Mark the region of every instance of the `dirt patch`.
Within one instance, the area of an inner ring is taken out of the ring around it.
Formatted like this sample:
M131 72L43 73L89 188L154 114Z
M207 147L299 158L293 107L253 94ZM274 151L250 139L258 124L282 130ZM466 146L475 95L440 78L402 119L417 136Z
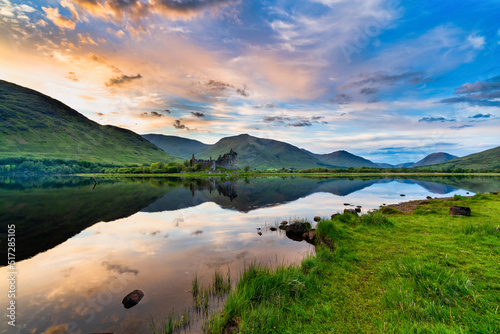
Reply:
M393 208L398 210L404 213L405 214L411 214L414 212L417 207L424 205L430 204L431 200L415 200L413 201L409 201L396 204L387 205L387 207ZM436 198L431 201L435 201L438 200L445 201L446 201L454 198L450 197L446 197L448 198Z

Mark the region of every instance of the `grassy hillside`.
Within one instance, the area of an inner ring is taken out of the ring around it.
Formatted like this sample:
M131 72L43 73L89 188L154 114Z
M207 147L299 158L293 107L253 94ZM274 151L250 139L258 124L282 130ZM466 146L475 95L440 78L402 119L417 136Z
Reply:
M193 154L197 155L201 152L208 149L212 145L205 144L199 141L180 137L176 136L172 136L155 134L147 134L142 136L143 137L167 153L173 156L178 157L184 160L191 159L192 155Z
M377 168L381 167L371 161L355 155L343 150L325 154L316 154L316 156L323 164L339 167L350 167L359 168L364 167Z
M217 159L219 155L229 152L231 148L238 154L238 167L241 168L247 165L253 168L260 169L265 169L274 168L278 169L285 168L292 168L299 169L320 167L318 159L313 156L294 146L284 142L268 139L257 138L246 134L236 136L223 138L206 150L198 154L197 158L209 159L210 155L213 159Z
M410 168L419 167L436 164L452 160L458 158L457 156L451 155L447 153L441 152L437 152L439 153L434 153L427 155L427 156L416 163L410 166Z
M123 164L148 163L159 161L167 162L177 160L132 131L109 125L102 126L90 120L61 102L33 90L0 80L0 158L15 157L84 160L93 162Z
M450 169L448 168L456 169L461 168L467 170L469 169L474 170L485 170L500 169L500 146L495 148L463 157L452 160L442 163L433 165L427 167L434 169Z

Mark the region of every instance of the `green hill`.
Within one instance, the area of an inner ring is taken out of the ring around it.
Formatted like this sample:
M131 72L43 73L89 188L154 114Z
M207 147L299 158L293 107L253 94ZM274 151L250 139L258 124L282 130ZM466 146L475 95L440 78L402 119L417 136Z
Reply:
M172 136L155 134L147 134L142 136L167 153L173 156L178 157L184 160L190 159L193 154L197 155L201 152L209 148L212 145L205 144L199 141L180 137L176 136Z
M447 153L441 152L437 152L439 153L434 153L427 155L427 156L416 163L410 166L410 168L432 165L448 161L458 158L457 156L451 155Z
M53 159L82 160L99 163L132 164L150 163L159 161L168 162L177 160L132 131L109 125L101 125L90 120L73 109L59 101L33 90L0 80L0 158L20 157L38 159L42 158Z
M375 168L379 168L381 167L371 161L355 155L343 150L338 151L327 154L316 154L316 157L324 164L337 167L344 168L352 167L357 168L366 167Z
M446 162L433 165L427 167L434 169L446 169L450 168L455 169L459 168L466 169L479 170L483 170L500 169L500 146L495 148L494 148L481 152L455 159Z
M247 165L253 168L260 169L267 169L274 168L278 169L285 168L291 168L300 169L320 167L318 159L313 156L290 144L276 140L259 138L251 136L247 134L241 134L241 135L223 138L206 150L198 154L196 158L207 159L210 157L217 160L218 156L229 152L231 148L238 154L238 167L241 168Z

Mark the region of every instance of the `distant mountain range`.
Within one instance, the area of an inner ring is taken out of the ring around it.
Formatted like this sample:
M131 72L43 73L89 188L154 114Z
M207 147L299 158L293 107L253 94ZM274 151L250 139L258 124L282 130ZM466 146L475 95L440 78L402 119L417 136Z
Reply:
M123 164L135 164L150 163L160 161L167 162L179 160L166 153L139 135L129 130L109 125L101 125L90 120L78 112L59 101L33 90L0 80L0 158L13 157L40 158L75 160L84 160L93 162Z
M303 169L323 167L330 168L364 167L379 168L376 164L368 160L345 151L338 151L327 154L315 154L287 143L271 139L267 139L255 137L245 134L223 138L213 145L208 145L197 141L179 137L148 134L143 136L171 155L177 156L183 159L190 159L193 153L197 159L209 159L211 156L214 160L220 155L229 152L231 148L238 153L238 166L242 167L247 165L255 169L273 169L288 168Z
M281 141L254 137L246 134L222 138L217 143L210 145L194 140L180 137L155 134L139 135L129 130L109 125L101 125L90 120L65 104L33 90L0 80L0 158L14 157L85 160L93 162L122 164L120 165L178 161L190 159L193 153L197 159L217 158L233 149L238 153L238 166L241 168L247 165L255 169L290 169L367 167L374 168L418 168L431 166L432 169L460 168L467 169L491 169L500 168L500 147L460 158L443 152L431 154L416 163L411 162L395 165L374 162L342 150L326 154L316 154Z

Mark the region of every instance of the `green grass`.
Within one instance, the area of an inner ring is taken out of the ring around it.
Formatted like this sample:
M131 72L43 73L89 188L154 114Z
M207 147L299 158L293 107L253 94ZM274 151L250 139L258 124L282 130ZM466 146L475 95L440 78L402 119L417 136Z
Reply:
M152 144L144 138L129 130L109 125L101 125L92 121L63 103L33 90L0 80L0 158L16 158L82 160L98 163L120 165L177 161L181 160L171 156Z
M206 333L478 333L500 333L500 209L500 195L479 194L472 197L455 197L448 201L432 200L411 216L393 212L389 216L380 212L368 216L340 215L318 224L316 254L305 259L298 265L264 268L253 264L244 272L234 291L230 293L222 312L214 316L205 327ZM473 211L471 217L449 216L448 209L451 205L470 206Z

